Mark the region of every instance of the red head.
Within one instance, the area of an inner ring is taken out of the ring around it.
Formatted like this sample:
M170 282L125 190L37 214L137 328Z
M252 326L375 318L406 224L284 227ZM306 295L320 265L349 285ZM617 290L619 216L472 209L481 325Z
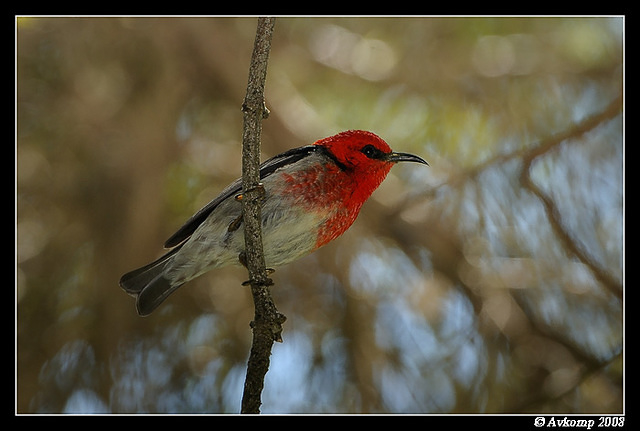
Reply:
M391 168L396 162L409 161L428 164L424 159L411 154L393 152L385 141L373 133L361 130L350 130L316 141L315 145L324 146L334 158L337 165L358 183L359 187L363 188L364 197L365 201L385 178Z

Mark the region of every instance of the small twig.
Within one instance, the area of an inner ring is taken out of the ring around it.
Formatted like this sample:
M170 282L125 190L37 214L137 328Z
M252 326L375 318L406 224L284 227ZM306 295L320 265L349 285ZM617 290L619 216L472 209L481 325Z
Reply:
M268 114L264 101L264 89L272 35L275 22L275 18L259 18L250 68L246 95L242 107L244 115L242 165L242 181L243 191L240 199L242 203L245 238L245 252L240 258L247 268L255 309L255 315L251 326L253 330L252 346L248 363L241 409L241 413L260 413L261 393L264 386L264 378L269 367L270 355L274 341L281 341L282 324L286 318L277 311L269 290L272 281L268 278L263 251L261 228L261 207L264 194L264 189L260 183L259 173L261 122Z

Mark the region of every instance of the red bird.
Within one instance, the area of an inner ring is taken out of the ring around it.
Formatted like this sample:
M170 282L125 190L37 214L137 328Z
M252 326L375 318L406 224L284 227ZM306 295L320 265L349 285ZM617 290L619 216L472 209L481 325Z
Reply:
M262 209L262 236L266 266L272 268L289 263L312 252L343 234L354 222L363 204L379 186L395 163L405 161L429 164L417 155L393 152L385 141L371 132L352 130L319 140L312 145L291 149L264 162L260 167L260 176L265 193ZM237 179L219 195L190 218L165 244L170 251L152 263L123 275L119 285L128 293L136 297L137 313L142 316L148 315L180 286L212 269L240 263L245 244L243 229L239 229L242 221L241 204L236 198L242 191L241 180Z

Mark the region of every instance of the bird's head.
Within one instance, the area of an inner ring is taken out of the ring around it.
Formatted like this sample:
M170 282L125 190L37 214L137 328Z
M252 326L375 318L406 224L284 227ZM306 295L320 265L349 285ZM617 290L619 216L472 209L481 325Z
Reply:
M384 140L375 134L367 131L359 130L350 130L319 140L314 143L326 148L338 166L343 170L348 172L353 176L360 176L378 180L376 187L386 176L393 165L398 162L410 161L428 165L426 161L420 157L413 154L394 152Z
M394 152L384 140L375 134L367 131L359 130L350 130L319 140L314 143L325 148L325 152L333 161L338 168L352 180L349 195L355 204L360 205L373 193L386 177L393 165L398 162L414 162L429 165L424 159L413 154Z

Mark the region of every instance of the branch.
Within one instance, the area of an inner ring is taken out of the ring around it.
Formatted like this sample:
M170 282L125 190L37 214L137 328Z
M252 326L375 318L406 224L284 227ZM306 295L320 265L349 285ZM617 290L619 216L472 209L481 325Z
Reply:
M588 118L565 132L549 138L542 144L524 154L520 180L523 187L535 195L543 204L546 214L553 229L564 247L589 268L597 280L616 297L622 300L622 284L604 268L600 266L584 247L570 233L565 226L559 209L551 197L544 193L541 188L537 186L531 177L531 166L536 159L557 147L567 139L579 137L594 129L601 124L614 118L622 111L622 94L609 104L603 111Z
M622 298L622 283L598 263L578 241L565 226L559 209L551 197L545 194L541 188L536 185L530 175L530 168L536 159L553 151L561 146L564 142L581 137L604 123L613 119L621 113L623 108L622 93L601 111L596 113L577 124L555 135L549 136L536 144L505 154L499 154L471 168L452 177L438 185L430 188L419 195L414 195L409 198L416 202L420 202L422 198L427 199L432 198L438 194L442 188L454 187L474 179L491 167L519 158L523 159L519 181L523 187L539 199L543 206L552 228L565 249L572 254L589 268L596 279L610 292L618 298ZM396 224L402 218L398 215L407 209L409 201L397 206L395 210L386 216ZM471 300L475 295L468 291L468 296ZM474 306L481 306L480 302L475 302ZM406 242L410 241L405 234ZM430 239L438 238L430 235ZM448 238L447 245L452 242ZM462 287L469 287L462 283Z
M252 346L248 363L241 409L241 413L259 413L264 379L269 366L269 359L274 341L281 341L282 324L286 318L277 311L268 288L272 283L267 274L263 250L261 228L261 206L264 193L259 174L261 122L268 114L264 101L264 89L271 41L275 18L259 18L250 68L246 95L242 107L244 115L242 163L242 179L243 193L238 197L242 204L245 239L245 251L241 258L248 271L255 310L254 320L251 324L253 331Z

